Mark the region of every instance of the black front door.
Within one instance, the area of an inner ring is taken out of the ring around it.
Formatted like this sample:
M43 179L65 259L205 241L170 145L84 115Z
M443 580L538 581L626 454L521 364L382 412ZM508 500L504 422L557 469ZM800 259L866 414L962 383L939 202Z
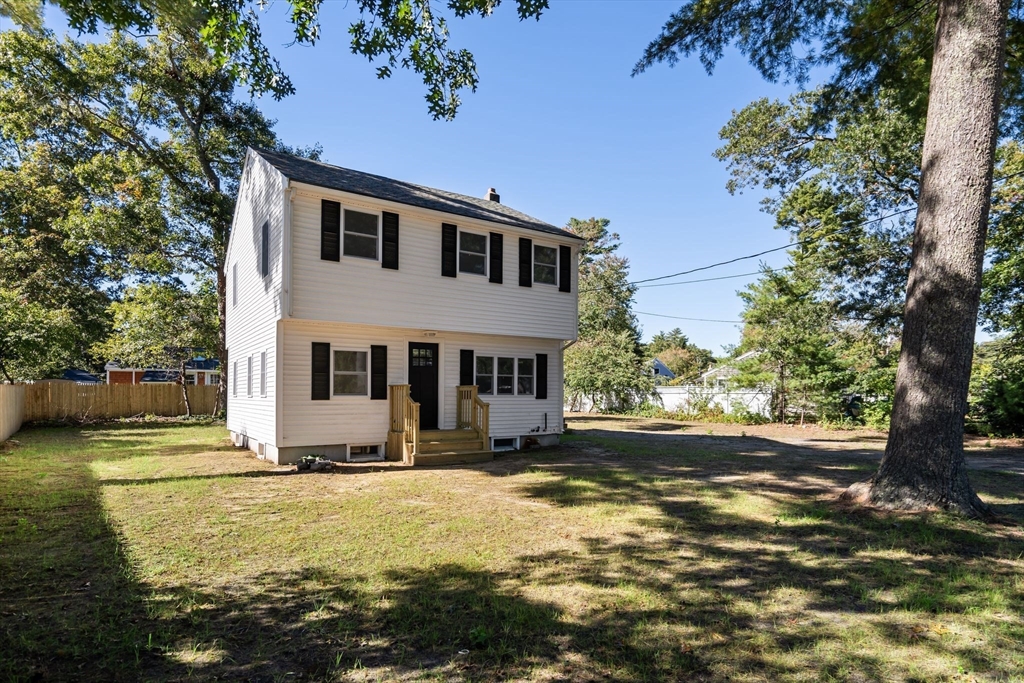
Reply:
M433 430L438 428L438 406L439 348L438 344L422 343L409 343L409 375L410 393L412 400L420 403L420 428L424 430Z

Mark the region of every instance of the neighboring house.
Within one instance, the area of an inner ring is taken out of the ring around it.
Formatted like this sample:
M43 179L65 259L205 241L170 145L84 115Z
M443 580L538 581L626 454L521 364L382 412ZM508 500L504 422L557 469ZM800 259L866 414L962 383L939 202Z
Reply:
M660 385L665 384L674 379L676 376L659 358L653 358L652 363L655 384Z
M562 428L563 344L577 336L577 236L504 206L492 188L483 200L277 153L248 150L226 257L227 295L226 330L229 363L227 425L235 443L277 463L289 463L311 454L352 461L385 458L414 464L489 460L494 450L555 443Z
M123 368L117 362L111 361L105 365L107 384L129 384L177 382L179 377L179 370L167 368ZM219 361L215 359L209 359L200 356L189 361L186 365L186 372L185 383L189 385L214 385L219 384L220 378Z
M711 387L723 389L728 387L732 378L739 374L736 364L753 357L760 355L761 351L757 350L753 350L742 354L735 358L720 362L700 375L699 382L705 387Z
M99 378L85 371L77 369L66 369L61 378L62 380L71 381L80 384L101 384L102 382Z

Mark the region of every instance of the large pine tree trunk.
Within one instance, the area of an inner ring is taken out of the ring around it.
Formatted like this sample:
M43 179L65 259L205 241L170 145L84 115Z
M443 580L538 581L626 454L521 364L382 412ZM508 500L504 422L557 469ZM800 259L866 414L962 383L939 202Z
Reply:
M963 446L964 424L978 310L983 257L991 190L1008 6L1001 0L940 0L923 153L919 208L914 238L901 349L889 438L880 468L871 481L851 488L846 497L892 509L946 509L978 517L988 512L968 482Z

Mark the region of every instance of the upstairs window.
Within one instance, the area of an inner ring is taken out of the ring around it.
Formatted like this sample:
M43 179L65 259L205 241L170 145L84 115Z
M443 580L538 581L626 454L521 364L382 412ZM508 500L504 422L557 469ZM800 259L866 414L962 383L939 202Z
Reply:
M557 285L558 250L556 248L538 245L534 245L534 282L544 284Z
M486 275L487 251L487 236L478 234L459 231L459 271L463 273Z
M345 209L344 214L344 223L343 252L346 256L351 256L376 260L378 256L378 215Z
M364 396L368 395L367 351L334 350L334 386L333 395L338 396L350 395L359 396Z
M261 232L260 261L260 271L261 277L267 277L270 271L269 246L270 242L269 231L269 220L262 225Z

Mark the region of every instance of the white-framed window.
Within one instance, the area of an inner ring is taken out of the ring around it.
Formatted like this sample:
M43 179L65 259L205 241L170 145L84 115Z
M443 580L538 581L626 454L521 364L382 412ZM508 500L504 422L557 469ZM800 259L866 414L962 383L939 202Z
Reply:
M534 395L534 358L517 358L516 377L516 391L517 395Z
M232 363L232 384L231 389L233 397L237 397L238 393L238 361L235 359Z
M207 373L207 385L219 385L220 381L220 375L219 371L214 373Z
M492 438L492 451L503 451L518 450L518 438L514 437L506 437L502 438Z
M197 383L197 377L196 373L185 373L185 385L190 386L195 386Z
M247 358L247 389L246 393L247 397L252 397L253 393L253 356L249 355Z
M231 283L232 297L232 305L233 307L237 305L238 295L237 297L238 287L237 266L237 262L232 264L232 279Z
M548 284L557 286L558 256L558 249L555 247L534 244L534 283Z
M333 379L333 396L369 396L368 352L364 350L333 349L333 360L334 364Z
M494 379L494 357L484 356L476 356L476 384L478 387L478 394L493 395Z
M260 376L259 381L260 397L266 397L267 393L267 351L260 351Z
M345 208L343 212L343 254L349 256L377 260L379 252L379 215Z
M488 236L459 230L459 272L487 276Z
M535 388L535 359L531 357L495 356L475 356L475 378L479 395L533 395Z

